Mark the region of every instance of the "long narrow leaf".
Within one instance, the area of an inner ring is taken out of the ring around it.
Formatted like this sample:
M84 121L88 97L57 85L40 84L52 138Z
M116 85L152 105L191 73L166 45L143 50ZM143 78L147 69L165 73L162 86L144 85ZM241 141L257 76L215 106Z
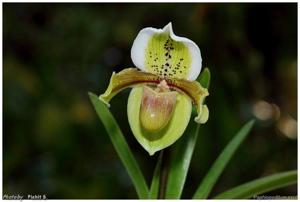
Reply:
M193 199L203 199L207 198L216 182L230 160L239 146L241 144L248 134L253 126L255 120L251 120L253 121L250 121L245 125L242 128L225 148L214 163L204 178L202 182L199 186L193 197Z
M160 177L161 165L162 161L162 157L163 153L160 153L160 155L157 162L154 172L149 193L149 195L148 199L157 199L158 197L159 189Z
M165 197L168 199L180 199L184 185L189 167L192 156L195 146L199 130L200 125L195 123L191 121L186 132L185 133L182 138L177 144L172 155L170 165L170 169L168 177L167 187ZM206 67L197 80L203 87L208 88L210 83L210 71Z
M177 144L172 154L171 155L170 169L168 177L166 193L165 198L168 199L179 199L181 195L183 189L187 174L191 159L194 149L199 130L199 124L193 123L194 122L190 123L188 128L186 132L183 136L182 138Z
M139 197L140 198L144 199L148 198L148 188L146 182L138 165L125 139L120 129L113 116L110 112L106 105L100 101L96 95L89 93L90 98L98 115L102 122L119 156L129 175L133 183Z
M293 171L289 171L276 174L258 179L255 180L241 185L224 192L220 194L215 197L217 199L246 199L257 196L257 195L268 192L270 191L297 183L297 171L295 170Z

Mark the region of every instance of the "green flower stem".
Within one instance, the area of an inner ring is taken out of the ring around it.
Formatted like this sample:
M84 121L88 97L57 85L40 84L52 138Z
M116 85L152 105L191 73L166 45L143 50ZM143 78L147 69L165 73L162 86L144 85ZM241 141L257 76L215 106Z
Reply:
M168 148L164 149L166 150L161 151L162 158L161 173L160 177L159 194L159 199L165 199L167 187L168 178L170 163L170 149Z
M160 152L159 158L158 158L156 166L154 172L149 193L149 195L148 199L157 199L158 197L158 196L160 181L161 166L162 162L163 152Z

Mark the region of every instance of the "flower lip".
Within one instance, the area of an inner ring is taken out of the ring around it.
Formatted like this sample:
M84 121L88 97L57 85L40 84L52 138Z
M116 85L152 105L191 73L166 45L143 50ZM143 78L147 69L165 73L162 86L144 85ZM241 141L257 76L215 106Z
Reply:
M140 86L132 89L128 99L127 112L129 124L134 136L144 149L151 155L158 151L163 149L171 145L182 136L189 122L191 114L192 109L192 105L190 101L187 97L177 93L176 103L176 107L174 109L173 114L166 127L159 131L153 132L145 130L140 122L140 105L142 100L143 88L144 87Z
M145 129L152 132L157 132L164 128L172 117L172 113L175 107L176 101L177 91L169 91L164 85L168 84L163 84L162 86L158 85L157 88L153 89L147 86L143 86L143 90L142 99L140 107L140 120L143 127ZM160 83L164 83L164 79L163 81Z
M189 65L189 69L184 79L191 80L196 80L196 79L200 73L201 69L202 63L201 53L199 48L194 42L187 38L183 37L176 36L173 31L172 24L171 22L162 29L157 29L152 27L148 27L141 30L134 41L131 51L131 57L133 62L137 67L143 71L149 71L147 68L145 63L146 59L146 50L149 44L149 42L154 35L159 34L167 34L173 41L184 45L188 50L191 60L191 64ZM159 68L163 64L157 63ZM158 58L163 56L158 53ZM156 51L158 50L154 50L154 52Z

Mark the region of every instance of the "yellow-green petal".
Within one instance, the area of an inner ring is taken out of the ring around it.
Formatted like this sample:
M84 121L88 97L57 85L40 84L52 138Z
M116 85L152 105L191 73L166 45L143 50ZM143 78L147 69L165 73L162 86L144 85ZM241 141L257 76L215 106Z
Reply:
M145 72L140 71L135 68L129 68L125 69L118 73L114 72L112 76L108 87L105 93L99 96L100 100L101 100L109 106L109 102L117 93L126 88L136 86L147 84L155 85L160 83L160 81L165 80L170 88L175 90L185 95L192 100L193 104L196 106L198 115L195 119L196 122L202 124L206 122L209 114L207 106L203 104L205 97L209 95L207 88L202 87L200 83L196 81L190 81L183 79L167 78L163 78L153 74Z
M189 97L193 102L193 103L196 107L198 115L197 116L194 120L198 123L202 124L206 122L208 118L209 114L209 111L206 105L203 105L205 97L209 95L208 91L206 88L202 87L200 83L196 81L190 81L183 79L166 79L167 82L170 87L175 89L180 92L181 92Z
M118 73L113 72L112 76L111 77L109 85L107 89L103 94L99 96L99 99L109 106L110 106L109 103L112 98L118 93L122 90L126 88L142 84L153 84L157 83L158 84L160 79L159 76L144 72L139 71L135 68L128 68L123 70Z
M174 143L177 139L181 137L185 130L187 126L190 119L192 107L191 101L188 97L181 94L178 94L176 98L176 105L173 112L170 120L166 126L161 130L157 132L152 132L144 129L140 122L140 107L142 99L143 87L136 87L131 90L128 101L127 110L128 120L132 131L135 137L145 150L147 150L150 155L152 155L157 151L161 150L169 146Z

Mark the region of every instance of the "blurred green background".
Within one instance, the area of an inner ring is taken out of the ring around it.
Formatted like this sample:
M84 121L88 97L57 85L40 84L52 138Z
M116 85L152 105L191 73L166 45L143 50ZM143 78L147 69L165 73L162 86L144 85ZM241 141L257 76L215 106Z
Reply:
M189 172L183 197L190 198L195 189L222 149L245 122L254 117L258 120L252 132L232 160L213 191L212 196L234 186L256 178L279 172L297 168L297 4L253 4L175 4L171 3L115 4L91 4L3 3L3 10L3 160L3 194L46 194L48 198L62 199L137 198L134 188L88 98L87 91L99 94L105 91L112 73L133 66L130 56L131 46L139 30L149 26L160 28L172 21L175 34L190 38L198 44L202 53L203 67L209 67L212 74L210 93L207 102L210 112L209 122L202 126ZM136 141L130 131L127 119L126 107L129 89L117 95L111 102L111 111L115 116L141 166L146 179L150 181L157 155L150 157ZM297 195L297 185L268 193L267 195Z

